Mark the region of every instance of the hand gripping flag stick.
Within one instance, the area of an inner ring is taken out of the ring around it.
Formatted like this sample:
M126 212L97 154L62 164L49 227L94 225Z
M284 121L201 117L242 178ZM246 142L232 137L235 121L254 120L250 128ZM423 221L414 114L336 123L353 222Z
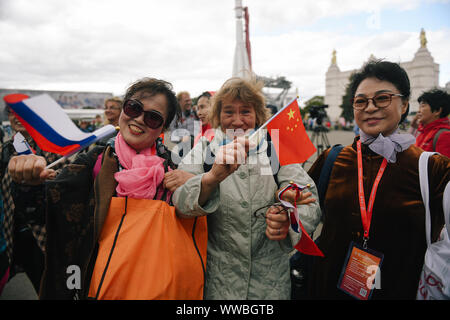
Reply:
M300 220L296 204L302 190L311 186L309 184L306 186L299 185L291 181L289 185L283 189L278 193L278 197L280 201L283 206L290 209L290 212L289 216L292 229L296 232L301 234L300 241L293 247L304 254L324 257L324 255L311 238L304 228ZM289 202L282 199L283 195L287 190L295 190L296 192L294 203L294 205Z

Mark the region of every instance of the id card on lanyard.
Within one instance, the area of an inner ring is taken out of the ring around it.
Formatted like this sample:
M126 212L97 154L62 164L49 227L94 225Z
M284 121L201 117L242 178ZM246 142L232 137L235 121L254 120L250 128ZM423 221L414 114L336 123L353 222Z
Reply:
M373 205L379 183L387 165L387 160L383 159L371 190L368 206L366 209L363 182L363 176L361 142L359 139L357 145L358 177L358 192L362 222L364 231L363 243L361 245L351 241L337 287L357 299L366 300L370 298L375 287L373 284L374 280L379 280L381 263L382 263L384 255L368 248L367 245L369 238L369 233L372 216Z

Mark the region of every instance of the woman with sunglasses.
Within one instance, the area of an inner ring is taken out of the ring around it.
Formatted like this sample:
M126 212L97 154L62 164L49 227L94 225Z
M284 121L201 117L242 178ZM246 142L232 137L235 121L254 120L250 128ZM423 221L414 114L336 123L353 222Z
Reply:
M344 147L334 162L322 210L323 226L318 246L326 257L314 259L311 269L310 293L312 298L325 299L343 299L353 297L363 299L415 299L427 244L425 238L425 212L419 184L418 161L422 150L414 146L415 140L412 135L399 133L398 126L408 115L410 91L410 83L406 72L398 64L385 61L374 61L368 63L352 77L350 84L355 121L361 131L351 145ZM432 219L432 242L437 239L444 223L442 204L443 191L450 178L450 160L443 156L434 154L429 161L429 176L430 204ZM319 157L307 173L317 182L330 148ZM369 265L356 271L355 266L362 266L362 261L372 261Z
M109 141L107 147L97 146L86 154L81 154L54 179L46 181L49 209L47 216L47 232L48 230L46 269L42 282L40 298L47 299L65 299L90 297L101 292L97 287L91 288L97 266L96 258L100 248L99 236L108 222L110 206L114 197L169 201L170 195L163 182L165 172L170 164L170 155L158 139L163 130L167 128L175 116L180 116L179 105L170 83L152 78L144 78L131 85L125 94L122 112L119 119L120 131L115 138ZM46 163L43 157L17 157L9 163L9 169L15 181L33 183L42 183L52 170L45 169ZM79 266L78 286L69 286L68 266ZM189 299L178 290L172 297ZM128 283L121 282L125 295ZM99 288L104 278L96 277L100 281ZM184 269L189 270L189 265L183 265ZM119 242L121 238L121 233L117 233ZM162 245L173 245L173 243L163 243ZM147 254L144 247L141 254ZM125 213L129 209L125 204ZM142 273L133 276L142 277ZM201 279L203 274L200 267Z
M282 207L274 206L277 189L287 187L291 181L303 185L311 184L310 192L304 192L299 199L299 214L307 231L312 231L319 222L320 212L318 204L314 202L317 194L313 182L299 164L285 165L273 172L271 166L275 166L273 154L268 158L268 143L264 137L256 146L248 142L248 135L268 119L269 114L262 91L262 84L252 79L231 78L214 94L211 117L212 126L216 129L212 142L202 139L180 163L179 168L196 175L174 192L174 204L182 214L189 217L198 216L208 216L208 238L205 295L205 299L290 299L291 293L289 255L299 240L300 235L292 231L286 211ZM214 162L210 157L214 154Z

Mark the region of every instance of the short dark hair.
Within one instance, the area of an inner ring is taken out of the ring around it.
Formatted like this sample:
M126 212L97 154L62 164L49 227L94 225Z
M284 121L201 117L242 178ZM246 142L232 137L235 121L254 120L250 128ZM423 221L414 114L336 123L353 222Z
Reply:
M197 100L197 102L200 98L205 97L209 99L212 97L211 93L207 91L204 92L198 96Z
M359 85L362 81L368 78L376 78L382 81L387 81L393 84L399 91L403 95L402 100L404 101L409 100L411 93L409 77L406 72L399 64L387 61L377 60L372 60L364 65L361 70L353 75L351 85L350 83L351 96L353 98ZM404 121L409 112L409 103L406 111L401 118L400 123Z
M419 96L418 101L419 103L423 102L428 104L433 112L437 111L441 108L440 119L448 116L450 109L450 95L446 92L442 90L436 89L431 89L431 90L424 92Z
M136 81L128 88L126 92L124 97L124 101L128 100L134 95L139 92L146 93L152 96L159 94L163 94L167 98L168 106L168 116L164 124L164 129L167 129L174 118L177 117L177 119L181 118L181 109L178 102L177 98L173 90L172 84L166 81L153 78L146 77Z

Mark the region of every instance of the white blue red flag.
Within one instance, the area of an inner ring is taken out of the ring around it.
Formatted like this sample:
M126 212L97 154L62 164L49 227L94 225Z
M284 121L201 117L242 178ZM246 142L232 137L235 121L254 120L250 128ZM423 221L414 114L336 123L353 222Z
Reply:
M115 127L111 125L107 125L91 133L87 133L82 131L76 126L58 103L47 94L39 95L31 98L23 99L25 95L17 94L12 94L4 97L5 101L12 110L17 118L22 124L37 144L42 150L58 154L65 156L69 156L102 138L112 135L115 131Z
M324 255L306 231L301 222L298 214L297 207L291 204L290 202L282 200L283 195L285 191L290 190L295 190L296 192L295 203L297 203L297 199L300 191L304 190L307 187L298 185L293 182L283 189L279 191L278 196L282 205L285 207L290 209L289 219L290 219L292 229L296 232L301 234L300 241L293 247L304 254L324 257Z

